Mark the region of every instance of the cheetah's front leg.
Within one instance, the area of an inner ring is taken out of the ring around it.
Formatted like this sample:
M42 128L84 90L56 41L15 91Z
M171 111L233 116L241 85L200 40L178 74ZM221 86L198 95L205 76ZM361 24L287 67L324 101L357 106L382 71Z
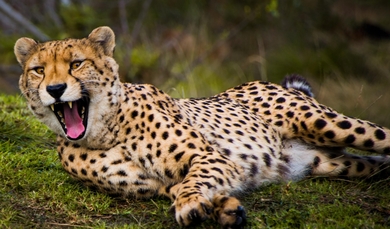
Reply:
M243 208L238 200L221 194L222 193L228 194L238 190L242 187L243 177L241 168L237 165L209 147L209 153L203 156L194 157L189 172L183 181L169 190L174 200L173 206L175 210L175 216L177 221L180 225L185 226L198 223L211 217L217 220L224 227L234 227L242 225L245 221L245 214Z

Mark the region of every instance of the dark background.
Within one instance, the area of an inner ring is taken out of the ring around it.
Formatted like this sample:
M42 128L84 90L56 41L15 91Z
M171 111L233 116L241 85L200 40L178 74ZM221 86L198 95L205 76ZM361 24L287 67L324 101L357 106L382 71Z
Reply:
M286 74L297 73L306 77L313 86L317 99L349 115L361 117L390 126L389 106L390 60L390 0L317 0L293 0L289 1L267 0L263 1L255 0L196 0L191 1L173 0L120 0L116 1L96 0L21 0L17 1L0 0L0 93L11 94L19 93L17 83L21 71L13 55L13 45L20 36L28 36L40 41L72 37L79 38L87 36L96 26L108 25L115 31L117 43L115 57L120 65L121 76L123 81L154 84L176 97L202 97L214 94L241 83L252 80L266 80L278 83Z

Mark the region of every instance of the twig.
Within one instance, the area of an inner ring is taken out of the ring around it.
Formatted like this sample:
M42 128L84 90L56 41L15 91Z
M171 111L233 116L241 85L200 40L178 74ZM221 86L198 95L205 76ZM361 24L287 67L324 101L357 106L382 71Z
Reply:
M66 227L70 227L85 228L94 228L89 226L76 225L61 223L48 223L49 225L53 225Z
M44 40L49 40L49 37L44 33L40 30L33 24L27 19L25 17L15 10L5 2L2 0L0 0L0 8L7 16L21 25L30 32L36 37L41 40L46 41Z

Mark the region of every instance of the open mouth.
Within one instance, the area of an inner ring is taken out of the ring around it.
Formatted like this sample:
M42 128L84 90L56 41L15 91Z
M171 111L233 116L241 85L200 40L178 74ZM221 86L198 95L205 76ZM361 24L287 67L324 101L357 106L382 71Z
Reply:
M73 101L57 103L50 105L51 110L53 111L62 127L67 137L72 140L76 140L80 139L84 136L87 126L88 116L89 98L84 97L76 101Z

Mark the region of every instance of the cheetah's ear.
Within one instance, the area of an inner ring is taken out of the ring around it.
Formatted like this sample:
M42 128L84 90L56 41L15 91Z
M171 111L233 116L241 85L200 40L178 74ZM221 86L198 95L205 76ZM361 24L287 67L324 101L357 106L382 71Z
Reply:
M100 44L104 51L105 55L112 56L114 51L115 45L115 36L114 32L110 28L106 26L102 26L95 29L89 34L88 39L92 41Z
M14 47L14 52L17 59L17 60L21 66L25 66L24 65L30 52L37 44L37 42L30 38L29 38L24 37L17 40Z

